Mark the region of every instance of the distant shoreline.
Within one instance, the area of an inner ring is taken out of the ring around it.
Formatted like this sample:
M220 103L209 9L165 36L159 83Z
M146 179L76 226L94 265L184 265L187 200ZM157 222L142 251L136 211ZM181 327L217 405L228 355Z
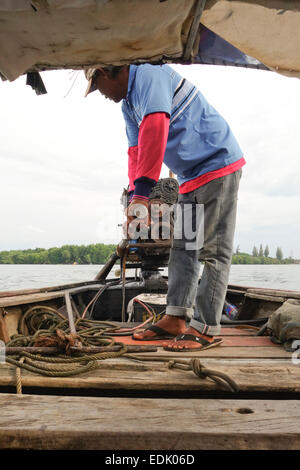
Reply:
M280 259L271 257L261 256L254 256L247 253L240 253L236 254L233 254L232 259L232 264L237 265L235 264L256 265L269 265L300 264L300 261L292 258L291 257L287 258Z
M100 244L80 245L64 245L61 247L53 247L48 249L40 248L21 250L0 251L0 264L37 264L54 265L58 264L65 265L91 265L104 264L111 255L116 249L116 245L111 245L99 243Z
M21 250L0 251L0 265L32 265L36 264L41 265L103 265L115 251L117 245L100 244L80 245L65 245L61 247L53 247L48 249L40 248ZM256 256L246 253L234 253L232 259L232 265L271 265L294 264L300 264L300 260L291 259L292 257L281 259L263 256Z

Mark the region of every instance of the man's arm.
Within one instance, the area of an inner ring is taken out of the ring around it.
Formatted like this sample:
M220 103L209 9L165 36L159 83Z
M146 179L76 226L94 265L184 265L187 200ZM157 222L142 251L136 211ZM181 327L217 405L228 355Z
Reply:
M136 178L136 171L138 159L138 146L136 145L137 146L132 146L128 148L128 170L129 188L129 192L133 194L135 187L134 182Z
M155 113L146 115L141 124L138 137L138 145L136 150L131 152L137 154L137 158L135 161L136 166L135 169L134 190L133 197L135 198L147 200L153 187L159 179L167 142L169 130L169 115L163 112L161 113ZM129 172L133 175L134 173L132 167ZM133 157L130 162L134 162Z
M149 195L153 187L159 179L168 137L169 127L169 115L163 112L161 113L153 113L144 117L139 130L138 141L138 146L130 150L131 155L129 172L131 177L135 172L134 186L134 190L131 196L129 206L127 210L127 224L126 228L128 237L128 226L139 212L139 218L143 219L144 223L148 226L149 222L148 211L148 203ZM145 207L141 213L141 203ZM134 161L136 166L133 169ZM137 155L137 160L134 159Z
M126 126L126 131L128 142L128 171L129 187L129 191L132 197L134 190L134 181L136 177L136 169L138 157L138 137L139 129L136 122L132 118L132 117L128 111L127 107L124 102L122 105L122 111Z

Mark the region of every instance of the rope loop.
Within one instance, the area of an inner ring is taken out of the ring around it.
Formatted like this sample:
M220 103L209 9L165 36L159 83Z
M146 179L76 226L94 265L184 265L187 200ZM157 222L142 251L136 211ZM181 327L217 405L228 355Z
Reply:
M205 378L208 376L205 368L201 363L199 359L197 358L192 358L190 361L191 370L200 378L206 379Z
M200 378L204 379L208 377L212 380L222 388L231 392L238 392L239 388L235 381L230 377L226 374L221 372L205 368L197 357L190 360L191 368L196 375Z

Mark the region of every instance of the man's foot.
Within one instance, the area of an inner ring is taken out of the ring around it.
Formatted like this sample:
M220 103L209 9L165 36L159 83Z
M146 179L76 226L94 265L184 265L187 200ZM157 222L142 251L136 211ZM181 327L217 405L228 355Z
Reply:
M164 349L170 351L182 352L183 351L193 351L207 349L219 345L223 342L223 338L216 338L212 336L203 335L193 328L189 326L189 328L185 330L183 334L177 335L175 339L162 344Z
M183 333L186 329L186 321L185 317L181 317L166 315L163 318L153 325L153 331L150 327L142 331L138 331L133 334L133 339L138 340L150 340L165 339L168 337L172 338ZM160 330L165 333L164 335L160 334ZM157 330L154 328L157 327Z

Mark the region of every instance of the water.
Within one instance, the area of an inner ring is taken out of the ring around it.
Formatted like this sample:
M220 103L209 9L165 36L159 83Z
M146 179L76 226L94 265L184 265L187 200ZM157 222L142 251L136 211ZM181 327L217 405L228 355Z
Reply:
M292 290L296 290L300 291L300 264L296 265L231 265L230 283L245 286L273 288L277 289Z
M0 265L0 291L23 289L36 288L44 287L83 281L90 281L94 279L96 275L100 270L102 265ZM274 288L290 290L300 290L300 265L232 265L229 283L245 286ZM112 271L110 276L115 279L114 272L117 268L116 266Z
M37 288L51 286L56 286L62 284L67 284L75 282L90 281L94 279L96 275L101 269L101 265L0 265L0 291L24 289Z

